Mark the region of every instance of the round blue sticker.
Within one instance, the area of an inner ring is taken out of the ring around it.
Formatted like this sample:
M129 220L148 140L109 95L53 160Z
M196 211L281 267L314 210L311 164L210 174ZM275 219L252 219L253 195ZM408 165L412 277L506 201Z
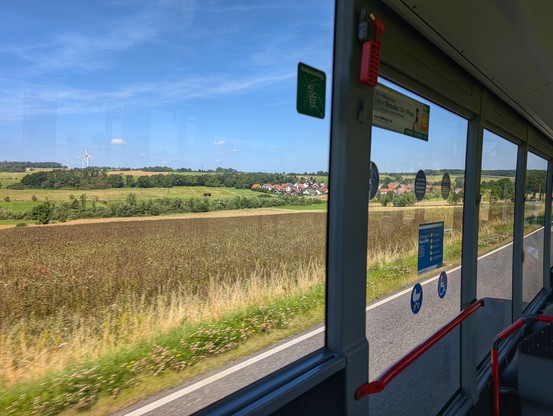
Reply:
M372 200L376 195L378 191L379 185L379 172L377 167L375 163L371 161L370 164L370 173L369 194L369 200Z
M419 170L416 175L415 180L415 195L417 200L420 201L424 198L426 191L426 176L423 170Z
M440 275L438 281L438 294L440 298L444 298L446 294L447 290L448 280L447 275L445 271L442 271Z
M423 298L423 290L421 284L417 283L413 288L411 295L411 309L414 314L417 314L420 310L422 306Z

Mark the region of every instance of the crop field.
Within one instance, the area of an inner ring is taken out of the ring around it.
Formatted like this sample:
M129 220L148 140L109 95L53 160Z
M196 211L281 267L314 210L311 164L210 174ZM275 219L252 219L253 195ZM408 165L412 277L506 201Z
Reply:
M324 320L324 297L326 230L326 212L295 212L278 215L260 215L153 220L114 221L102 223L13 228L0 231L0 370L0 411L10 414L57 414L66 408L87 409L101 397L115 397L120 390L137 385L143 377L170 371L185 371L201 361L231 350L252 337L265 336L280 328L286 328L295 317L311 316L304 325ZM426 206L421 207L369 209L367 300L376 299L420 279L416 272L418 224L439 221L445 222L444 267L460 264L461 248L462 206ZM512 211L493 206L487 210L481 226L481 252L489 251L510 238L513 229L505 224Z
M15 228L0 231L0 323L0 390L5 391L28 380L39 379L83 360L92 360L152 339L178 327L220 320L232 312L273 303L284 297L322 289L324 279L326 214L322 213L298 213L292 214L221 218L201 218L182 220L139 221L57 226ZM321 321L324 309L319 307ZM317 296L324 300L324 291Z

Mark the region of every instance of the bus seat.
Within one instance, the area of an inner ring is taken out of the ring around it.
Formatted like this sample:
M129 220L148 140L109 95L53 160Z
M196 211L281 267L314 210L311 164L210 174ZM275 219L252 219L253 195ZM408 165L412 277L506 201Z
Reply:
M553 414L553 325L549 323L541 328L537 329L519 343L518 352L518 387L522 408L522 414L526 416L544 416Z

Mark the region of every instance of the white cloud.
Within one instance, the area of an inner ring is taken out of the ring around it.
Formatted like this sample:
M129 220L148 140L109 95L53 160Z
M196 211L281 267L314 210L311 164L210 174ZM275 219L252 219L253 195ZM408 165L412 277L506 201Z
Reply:
M111 140L111 144L118 145L123 145L128 143L124 140L119 138L114 138Z
M219 140L220 141L216 141L212 144L219 146L225 145L226 143L225 141Z

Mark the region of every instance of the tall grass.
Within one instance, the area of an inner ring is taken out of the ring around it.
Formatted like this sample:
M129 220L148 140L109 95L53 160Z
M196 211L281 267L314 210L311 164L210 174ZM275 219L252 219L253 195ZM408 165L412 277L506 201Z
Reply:
M367 261L368 265L367 286L367 300L370 301L385 295L392 291L409 285L425 277L417 275L418 228L419 224L444 221L444 254L443 269L450 268L461 263L462 241L463 211L462 206L437 208L407 208L382 211L369 212L369 232ZM513 239L514 216L514 203L501 203L499 204L482 204L480 211L480 219L478 241L478 251L480 255L499 247ZM527 212L525 227L525 234L543 225L544 204L533 204ZM430 272L434 274L442 269Z
M302 293L324 282L325 214L301 214L296 215L156 221L10 229L0 233L0 255L7 260L0 264L0 384L8 386L26 379L39 377L85 357L93 358L163 333L179 325L217 319L229 312L265 304L293 293Z
M462 230L462 206L445 207L407 208L398 208L388 211L369 211L368 249L367 258L368 267L367 284L367 301L381 297L393 291L411 284L421 278L417 273L418 233L418 228L420 224L444 221L444 268L448 268L460 262Z

